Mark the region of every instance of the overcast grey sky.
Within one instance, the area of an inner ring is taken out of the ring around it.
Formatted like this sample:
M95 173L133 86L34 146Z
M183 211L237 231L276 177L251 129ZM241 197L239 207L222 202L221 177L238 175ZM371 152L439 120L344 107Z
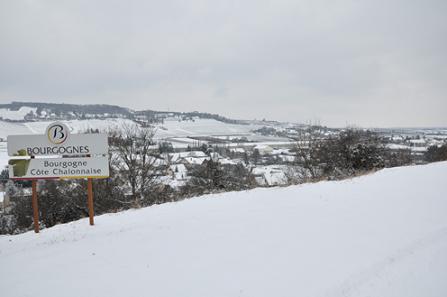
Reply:
M223 114L230 117L250 119L261 118L302 122L317 121L330 126L344 126L348 124L363 126L447 126L447 0L355 0L233 1L125 1L1 0L0 5L0 103L18 100L75 103L108 103L139 109L190 111L196 110Z

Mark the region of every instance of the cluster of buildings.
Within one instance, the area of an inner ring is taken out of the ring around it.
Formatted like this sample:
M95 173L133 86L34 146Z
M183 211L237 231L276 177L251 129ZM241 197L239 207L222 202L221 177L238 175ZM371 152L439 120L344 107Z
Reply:
M174 187L184 184L190 177L190 171L199 166L209 159L218 162L223 165L237 165L244 166L255 178L257 183L261 186L270 186L283 185L287 184L287 172L288 168L287 164L292 164L295 160L295 155L290 149L284 148L275 148L271 146L258 144L254 146L248 147L219 148L218 150L206 152L199 150L195 150L180 152L167 153L162 155L162 159L159 160L158 165L167 165L168 171L165 179L166 183Z

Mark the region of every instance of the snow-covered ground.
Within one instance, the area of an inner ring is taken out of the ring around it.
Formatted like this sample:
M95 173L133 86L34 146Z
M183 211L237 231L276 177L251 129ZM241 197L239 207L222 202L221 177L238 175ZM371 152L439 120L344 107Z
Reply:
M155 139L170 138L176 138L196 136L218 136L239 137L244 135L249 136L255 135L249 131L260 127L257 125L242 125L225 123L211 119L198 119L194 121L181 121L167 120L162 124L157 125ZM105 132L109 129L115 129L120 127L124 124L130 124L135 123L129 120L117 118L111 118L109 119L96 119L78 120L62 121L70 127L72 133L81 133L91 128L98 129ZM5 122L0 120L0 138L12 133L19 134L33 133L38 134L44 133L46 128L52 121L45 121L18 123Z
M180 137L197 136L210 136L233 135L233 136L251 134L250 131L259 127L256 125L246 125L230 124L210 119L198 119L193 121L181 121L169 120L165 121L163 125L164 129L158 129L156 136L158 138Z
M86 219L44 230L39 235L31 232L21 235L0 237L0 280L2 296L158 296L257 296L333 296L424 297L447 296L447 202L446 191L447 161L424 166L388 169L368 176L337 182L326 182L281 188L262 189L205 196L180 202L96 217L96 227L90 227Z
M17 110L12 110L5 108L0 108L0 118L4 119L13 120L24 120L25 116L30 113L36 113L37 109L38 108L29 107L23 106L25 107L21 107Z
M44 134L47 126L54 121L24 122L26 123L10 122L0 121L0 138L6 140L7 136L13 134ZM121 126L125 123L130 124L134 123L132 121L123 119L109 119L103 120L91 119L89 120L81 120L63 121L70 128L72 133L81 133L91 128L95 129L99 129L101 131L107 131Z
M109 119L98 119L78 120L62 121L71 129L71 133L83 133L90 129L97 129L102 132L106 132L109 130L118 129L124 125L134 125L135 123L131 120L116 118ZM41 121L37 122L29 122L25 124L32 133L39 134L43 134L48 125L55 121Z
M6 141L7 136L11 134L30 134L32 133L28 127L23 123L6 122L0 120L0 138Z
M259 126L249 125L241 125L229 124L210 119L198 119L194 121L166 121L162 124L157 125L155 138L158 139L176 137L201 136L226 135L241 135L250 134L250 130L257 128ZM88 120L82 120L62 121L65 123L71 128L73 133L80 133L91 128L98 129L102 131L106 131L109 129L115 129L119 128L124 124L129 125L135 123L125 119L90 119ZM33 133L44 133L45 129L51 122L41 121L43 122L30 122L25 124Z

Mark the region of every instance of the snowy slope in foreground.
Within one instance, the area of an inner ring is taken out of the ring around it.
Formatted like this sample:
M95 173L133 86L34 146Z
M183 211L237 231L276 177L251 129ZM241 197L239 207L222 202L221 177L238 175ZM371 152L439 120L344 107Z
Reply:
M284 188L258 189L252 191L208 196L181 202L97 217L97 227L88 227L87 219L50 228L37 235L32 233L0 237L0 279L2 296L254 296L394 296L447 296L447 202L446 191L447 162L424 166L388 169L372 175L341 182L328 182Z

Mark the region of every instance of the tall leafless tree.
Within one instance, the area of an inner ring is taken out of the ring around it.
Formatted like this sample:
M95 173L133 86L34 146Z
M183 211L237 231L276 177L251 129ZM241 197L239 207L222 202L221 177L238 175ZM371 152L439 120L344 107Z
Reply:
M159 166L161 161L160 154L157 146L153 142L153 137L155 133L154 129L150 127L143 127L133 124L124 124L117 130L111 132L110 142L114 156L118 159L111 163L117 166L119 172L127 182L130 188L131 194L136 206L140 206L140 202L149 194L151 187L155 186L157 178L162 174L162 166Z

